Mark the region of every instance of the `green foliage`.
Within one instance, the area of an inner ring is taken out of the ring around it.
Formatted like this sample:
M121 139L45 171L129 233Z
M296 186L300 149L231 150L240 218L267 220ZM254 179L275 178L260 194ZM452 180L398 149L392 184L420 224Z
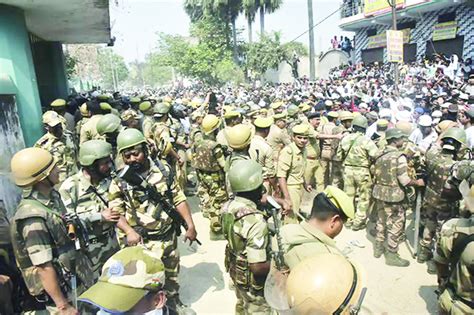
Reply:
M215 70L215 74L218 81L222 83L230 83L236 85L244 83L245 79L245 75L241 68L236 65L232 60L227 59L222 61L218 63Z
M78 59L75 57L68 54L64 54L65 68L66 73L67 77L69 80L73 78L76 74L76 66L78 63Z
M98 54L97 61L101 74L102 87L108 89L114 88L114 81L118 85L126 80L128 76L129 72L123 57L115 53L110 49L101 49Z

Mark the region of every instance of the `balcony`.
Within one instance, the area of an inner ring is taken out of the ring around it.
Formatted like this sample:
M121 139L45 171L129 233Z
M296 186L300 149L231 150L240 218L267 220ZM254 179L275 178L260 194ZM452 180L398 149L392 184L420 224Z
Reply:
M343 0L341 11L340 10L341 15L341 19L346 18L360 14L364 12L364 1L362 0Z

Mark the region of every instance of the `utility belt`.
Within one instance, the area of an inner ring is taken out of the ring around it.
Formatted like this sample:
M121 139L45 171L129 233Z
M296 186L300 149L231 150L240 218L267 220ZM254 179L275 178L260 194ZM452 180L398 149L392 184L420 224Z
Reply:
M234 284L242 289L255 295L263 296L263 292L264 284L258 284L255 280L249 268L248 260L245 256L236 254L230 249L230 247L228 251L226 246L226 255L228 259L228 271L232 280L233 280Z
M367 166L356 165L348 164L344 164L344 167L348 167L361 168L369 169L369 167Z
M138 225L133 227L133 228L142 238L144 242L151 241L161 241L169 239L172 235L174 231L174 226L173 224L169 224L167 228L163 230L150 230L142 226Z
M453 301L459 301L468 306L472 309L474 309L474 302L461 297L456 293L455 289L451 283L448 283L446 289L448 292Z

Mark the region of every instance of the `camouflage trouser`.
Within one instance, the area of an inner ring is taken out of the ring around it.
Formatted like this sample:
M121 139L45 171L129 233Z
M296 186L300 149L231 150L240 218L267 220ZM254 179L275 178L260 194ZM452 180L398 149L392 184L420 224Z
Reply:
M235 311L235 315L263 315L272 314L272 311L270 307L263 296L263 292L260 294L254 294L246 290L239 286L235 286L235 291L237 299Z
M179 156L184 162L184 163L181 167L178 162L175 164L176 170L176 177L179 185L182 191L186 188L187 178L187 168L186 170L187 159L186 152L181 149L176 152Z
M344 185L343 172L343 167L341 162L339 161L332 161L331 178L331 185L332 185L341 189L343 189Z
M441 295L438 298L439 314L461 315L474 314L474 309L470 307L461 301L452 297L448 289L445 289Z
M150 240L145 242L145 246L150 250L155 252L159 254L164 265L165 269L165 285L164 287L166 294L167 299L170 301L179 297L179 287L178 278L180 266L179 265L180 260L179 253L177 246L177 237L175 232L171 232L162 240Z
M429 250L433 247L434 239L438 237L442 224L448 220L453 217L453 213L447 209L439 209L429 204L424 204L421 214L424 225L423 231L423 235L419 243L422 248Z
M304 192L304 189L303 184L299 184L295 185L287 185L288 192L290 196L291 202L292 204L293 214L285 217L284 220L284 224L294 223L298 223L298 218L297 213L300 213L301 209L300 209L302 201L302 197Z
M87 256L90 260L92 265L93 275L93 281L96 282L100 276L103 266L108 259L115 253L120 250L120 246L117 238L115 233L112 233L109 237L103 236L100 238L93 238L92 234L88 236L92 239L87 248ZM95 239L99 240L96 242L92 241Z
M376 225L376 232L375 241L382 243L385 241L385 234L387 234L387 250L391 252L398 252L399 241L400 237L403 233L404 224L405 218L405 210L402 203L389 203L378 200L376 200L377 213L378 215Z
M365 224L367 217L367 213L369 209L372 187L372 181L369 169L361 167L344 166L344 190L347 194L353 201L356 196L360 197L356 205L356 213L353 224Z
M315 191L320 192L324 190L324 182L325 181L321 180L322 176L322 170L320 161L317 159L308 158L306 162L305 177L305 181L309 184L314 185Z
M203 212L207 212L209 215L211 231L217 233L221 232L220 215L222 205L229 199L225 187L225 174L222 172L205 172L197 170L198 179L200 184L198 192L200 199L200 207Z
M320 183L322 183L323 189L327 186L328 186L330 182L331 162L330 160L321 159L320 162L321 172L319 172L318 177L316 181Z

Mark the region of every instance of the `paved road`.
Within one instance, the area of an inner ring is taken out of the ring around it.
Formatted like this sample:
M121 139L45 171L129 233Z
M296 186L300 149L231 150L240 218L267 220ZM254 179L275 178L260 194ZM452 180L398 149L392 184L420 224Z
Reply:
M413 259L409 268L398 268L385 265L383 257L379 259L375 259L372 254L372 244L373 238L362 231L355 232L345 229L336 239L339 249L349 252L348 257L364 268L364 280L368 289L362 314L436 314L436 297L434 293L437 284L435 275L429 275L426 271L426 266L417 263ZM193 210L193 217L197 227L202 246L180 244L181 266L180 280L181 284L181 294L183 302L191 306L199 314L233 314L235 302L235 293L229 289L229 277L225 272L223 259L225 246L225 241L209 241L209 221L203 218L198 211L197 198L191 197L189 201ZM406 245L402 243L400 252L402 257L406 258L411 257ZM309 209L311 197L309 194L305 199L302 209ZM351 245L350 242L357 240L363 247ZM406 223L410 227L411 219ZM409 232L409 238L414 234Z

